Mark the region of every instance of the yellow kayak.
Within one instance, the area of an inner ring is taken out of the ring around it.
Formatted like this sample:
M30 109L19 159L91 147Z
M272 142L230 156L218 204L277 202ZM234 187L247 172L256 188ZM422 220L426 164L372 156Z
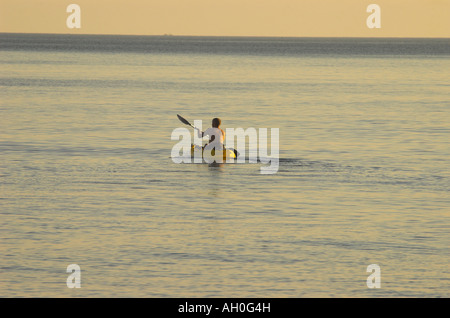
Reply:
M196 145L192 145L191 148L191 156L194 157L195 153L195 151L202 151L202 157L205 159L209 159L206 161L214 161L215 151L215 149L209 150L211 151L206 150L206 151L201 147ZM236 158L235 152L232 150L223 148L223 161L234 159Z

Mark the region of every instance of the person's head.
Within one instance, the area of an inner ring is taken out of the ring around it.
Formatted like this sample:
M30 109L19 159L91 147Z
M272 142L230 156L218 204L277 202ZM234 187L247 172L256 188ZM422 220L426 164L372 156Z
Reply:
M214 118L212 121L212 127L216 128L220 128L219 127L221 124L221 120L218 118Z

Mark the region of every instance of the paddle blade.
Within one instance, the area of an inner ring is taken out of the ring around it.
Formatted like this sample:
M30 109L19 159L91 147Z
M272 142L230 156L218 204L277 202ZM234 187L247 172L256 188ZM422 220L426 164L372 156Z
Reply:
M178 114L177 115L178 119L185 124L193 127L189 122Z

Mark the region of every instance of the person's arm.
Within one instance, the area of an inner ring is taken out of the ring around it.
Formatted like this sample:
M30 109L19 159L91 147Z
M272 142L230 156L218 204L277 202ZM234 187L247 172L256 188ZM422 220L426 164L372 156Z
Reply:
M197 129L198 137L199 138L203 138L204 136L204 131L203 133L200 129L196 128L194 129Z

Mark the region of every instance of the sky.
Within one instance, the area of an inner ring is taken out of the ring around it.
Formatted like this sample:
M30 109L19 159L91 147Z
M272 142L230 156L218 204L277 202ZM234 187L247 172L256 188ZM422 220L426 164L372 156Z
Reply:
M450 0L94 0L0 0L0 32L39 33L117 34L156 35L165 34L207 36L259 36L330 37L450 37ZM68 29L66 22L69 15L65 9L72 3L80 5L81 28ZM365 11L370 4L378 4L381 10L381 28L368 28L366 22L370 14Z

